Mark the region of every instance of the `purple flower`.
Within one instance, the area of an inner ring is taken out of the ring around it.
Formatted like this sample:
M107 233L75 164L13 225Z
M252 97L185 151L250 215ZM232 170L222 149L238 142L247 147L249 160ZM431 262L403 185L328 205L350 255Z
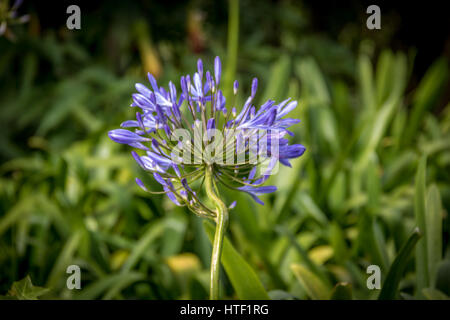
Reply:
M233 86L233 91L236 96L239 86L239 84L237 80L235 80Z
M199 58L196 71L193 76L182 76L180 80L180 90L170 81L167 89L159 87L155 78L148 74L151 89L140 83L135 84L137 92L132 95L133 102L130 106L141 109L136 114L136 120L129 120L122 123L121 128L110 131L108 135L115 142L129 145L145 152L140 155L132 150L132 156L140 167L152 174L154 178L162 187L165 194L176 204L186 206L200 216L212 217L216 215L215 210L208 207L201 198L198 188L203 185L206 170L211 169L217 188L226 187L249 194L257 203L264 204L257 196L277 191L275 186L262 186L279 163L291 167L290 160L301 156L305 151L305 147L299 144L290 145L287 136L294 134L287 129L300 121L293 118L284 117L298 105L296 101L285 100L280 103L270 100L257 107L254 102L259 81L254 77L251 86L251 93L240 110L236 111L235 105L227 105L226 98L220 88L222 69L220 58L216 57L214 61L214 78L209 70L205 72L203 63ZM153 193L138 177L135 182L145 191ZM239 83L234 80L233 93L237 96ZM183 138L173 139L180 131L186 134ZM228 208L233 208L237 203L233 202ZM134 128L131 131L124 128Z
M266 186L256 187L248 186L244 186L239 188L238 189L247 193L257 202L262 205L264 205L264 202L257 197L258 195L270 193L274 192L278 189L274 186Z
M217 56L215 59L214 63L215 81L217 85L219 85L221 77L221 62L219 57Z
M150 141L150 139L139 135L130 131L123 129L117 129L109 132L109 136L111 140L118 143L125 144L129 144L137 142Z

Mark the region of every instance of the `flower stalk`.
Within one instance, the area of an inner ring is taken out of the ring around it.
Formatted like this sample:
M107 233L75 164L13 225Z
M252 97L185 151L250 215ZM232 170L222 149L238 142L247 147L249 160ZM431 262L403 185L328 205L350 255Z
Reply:
M219 290L220 268L220 262L222 251L224 237L228 223L228 211L226 206L219 196L218 191L213 178L213 170L212 166L207 166L205 172L205 187L207 195L212 201L216 208L216 216L215 220L216 224L216 228L215 233L211 258L210 277L210 300L219 300Z

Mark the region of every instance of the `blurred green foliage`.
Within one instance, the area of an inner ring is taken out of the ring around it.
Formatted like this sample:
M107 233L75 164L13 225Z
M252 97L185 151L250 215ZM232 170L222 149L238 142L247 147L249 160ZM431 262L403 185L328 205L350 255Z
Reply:
M201 219L174 205L163 196L148 196L133 183L136 175L154 189L158 186L137 167L127 149L108 140L107 131L133 115L129 106L135 82L144 82L146 70L158 74L162 84L194 70L196 58L201 57L210 68L215 55L224 56L224 65L236 58L236 76L244 92L248 92L251 77L256 74L260 80L259 105L269 98L279 101L288 96L300 101L294 115L303 121L294 128L295 140L308 148L305 155L269 179L280 190L264 199L267 205L259 206L245 195L223 191L228 200L239 202L230 214L230 228L223 256L224 276L222 293L229 298L316 299L408 299L417 298L440 299L450 297L450 258L448 209L450 204L450 103L442 102L448 89L449 67L446 58L430 61L428 72L416 83L410 83L414 70L414 50L404 53L379 48L371 40L361 39L356 50L323 34L308 33L308 13L302 6L283 1L274 5L275 16L268 23L279 23L281 37L274 43L263 40L273 31L234 34L239 22L231 23L227 41L226 18L215 11L209 15L218 20L216 25L204 20L196 1L177 9L175 16L186 23L184 40L158 34L156 38L145 19L116 17L122 8L109 9L115 18L105 26L91 20L80 35L64 29L39 29L39 16L33 12L29 25L17 27L15 42L0 38L0 127L0 284L0 293L17 292L34 293L30 297L71 299L206 299L208 292L211 225L203 226ZM82 290L68 290L66 268L74 263L82 268ZM381 266L382 290L368 290L366 267L373 264ZM250 14L247 20L241 15L243 29L256 17ZM226 41L239 45L226 51ZM250 4L244 0L240 5L243 13ZM226 2L217 5L226 10Z

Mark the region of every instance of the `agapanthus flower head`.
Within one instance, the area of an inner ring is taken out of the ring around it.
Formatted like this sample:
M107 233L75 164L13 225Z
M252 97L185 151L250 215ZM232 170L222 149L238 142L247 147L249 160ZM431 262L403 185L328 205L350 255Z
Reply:
M140 83L136 84L137 93L132 95L133 99L132 107L137 107L136 119L123 122L120 129L109 131L109 137L115 142L127 144L140 151L132 151L132 156L142 168L152 174L154 178L162 187L163 191L176 205L185 206L200 216L215 217L216 212L202 200L201 191L205 177L211 177L214 188L224 187L248 193L256 202L263 204L258 195L275 192L277 187L263 185L279 164L290 166L289 160L301 156L306 149L300 144L290 145L287 137L294 134L287 129L300 120L284 117L297 106L297 102L288 99L278 103L270 99L258 108L253 104L259 82L254 78L251 85L251 93L242 107L235 106L239 85L236 80L233 85L233 94L227 101L220 87L222 68L220 58L216 57L214 61L214 72L205 71L202 61L198 59L197 70L193 75L181 76L179 91L171 81L167 89L159 87L155 78L148 73L150 88ZM136 178L137 184L146 192L157 193L149 190L140 179ZM234 207L235 201L229 207Z

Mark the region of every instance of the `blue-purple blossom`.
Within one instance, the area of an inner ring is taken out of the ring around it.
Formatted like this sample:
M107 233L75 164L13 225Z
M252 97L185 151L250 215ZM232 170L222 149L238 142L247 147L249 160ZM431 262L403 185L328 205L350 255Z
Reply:
M165 193L175 204L187 207L200 216L214 217L216 212L202 200L200 191L205 177L205 170L212 169L216 189L224 187L247 193L258 203L264 204L257 196L277 191L276 186L262 186L276 168L278 163L291 167L290 160L301 156L306 148L299 144L290 145L287 137L294 135L288 128L298 123L298 119L285 117L297 106L297 102L288 99L278 103L270 99L257 108L254 101L257 92L258 80L254 78L251 84L251 94L240 109L235 104L236 99L229 97L229 103L220 88L222 68L220 58L216 57L214 61L214 74L204 69L203 62L199 59L197 63L197 73L181 77L179 89L170 81L167 89L159 87L155 78L148 73L150 88L140 83L135 84L137 92L132 95L133 102L130 106L138 108L136 119L123 122L121 128L110 131L109 136L114 142L130 145L141 152L132 151L132 156L142 169L152 174L154 179L162 186L163 191L156 192L149 190L140 179L136 178L136 182L144 191L154 193ZM188 135L187 141L173 139L180 129ZM233 84L233 95L237 95L239 84L236 80ZM230 209L237 205L235 201L228 205ZM201 129L207 131L204 136Z

